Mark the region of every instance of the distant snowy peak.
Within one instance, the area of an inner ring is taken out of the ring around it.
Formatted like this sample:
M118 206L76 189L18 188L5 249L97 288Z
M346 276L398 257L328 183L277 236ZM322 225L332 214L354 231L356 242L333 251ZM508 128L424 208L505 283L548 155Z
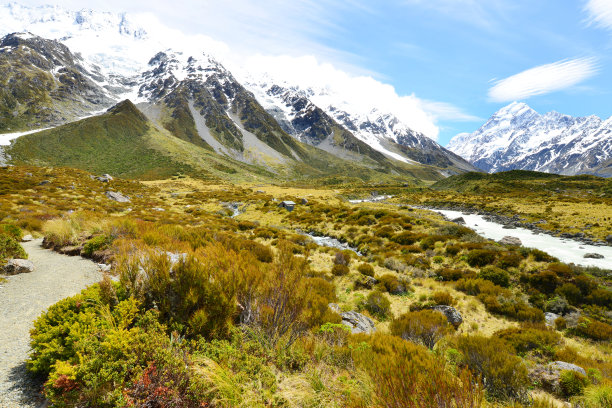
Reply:
M612 158L612 118L604 122L598 116L574 117L556 112L540 114L524 103L515 102L497 111L479 130L471 134L461 134L454 137L446 148L461 156L483 170L490 172L518 169L532 170L565 174L601 174L601 166Z

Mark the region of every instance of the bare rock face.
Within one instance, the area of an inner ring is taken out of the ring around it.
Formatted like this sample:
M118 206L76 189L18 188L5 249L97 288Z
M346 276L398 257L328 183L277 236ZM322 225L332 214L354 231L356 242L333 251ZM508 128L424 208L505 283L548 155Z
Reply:
M15 275L23 273L31 273L34 269L34 265L31 261L22 259L9 259L2 269L2 272L7 275Z
M343 324L350 328L353 334L359 333L363 333L370 334L376 331L375 325L373 320L368 317L364 315L354 311L341 313L342 320L342 324Z
M445 315L449 323L452 324L456 328L461 325L463 321L462 316L458 310L453 307L445 305L437 305L430 308L433 310L435 310Z
M130 202L130 198L121 194L117 192L111 191L106 191L105 194L108 198L112 200L117 202L124 203Z
M584 369L574 364L560 361L557 361L544 365L539 364L529 370L529 375L531 379L539 384L544 389L553 393L560 393L560 383L561 373L564 371L573 371L586 376L586 373Z
M514 246L521 246L522 242L519 238L510 236L505 236L499 241L498 242L503 245Z

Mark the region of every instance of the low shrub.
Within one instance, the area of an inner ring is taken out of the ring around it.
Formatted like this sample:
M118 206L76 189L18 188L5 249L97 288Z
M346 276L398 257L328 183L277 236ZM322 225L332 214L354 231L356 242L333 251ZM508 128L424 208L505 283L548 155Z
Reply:
M446 317L440 312L425 309L423 310L408 312L391 321L390 331L392 334L415 343L420 344L432 349L438 341L451 331L451 329Z
M19 242L23 238L23 234L21 230L17 225L10 223L6 223L4 224L0 224L0 233L3 234L7 235Z
M470 251L467 255L467 262L470 266L475 267L482 267L491 264L495 261L497 255L495 251L484 249L477 249Z
M524 325L517 328L509 328L497 332L493 335L504 340L514 348L519 355L524 355L530 351L534 351L540 354L552 357L554 355L556 347L561 344L561 336L553 330L549 329L543 325Z
M453 306L457 303L456 301L451 294L447 291L435 291L432 295L431 297L433 301L436 305L442 305Z
M560 390L563 396L567 398L578 395L581 395L588 384L588 378L580 373L572 370L563 370L560 375L559 384Z
M472 271L468 270L457 269L451 268L443 268L436 271L436 273L440 279L440 280L445 281L456 281L462 279L472 279L477 277L476 273Z
M503 340L496 337L488 337L476 335L460 337L457 342L458 349L464 356L464 362L466 366L481 378L489 398L496 400L506 400L525 401L527 397L529 382L526 368L521 359L513 354L509 350L508 344Z
M4 264L7 260L15 258L20 259L27 259L28 255L23 248L20 243L11 236L4 234L0 234L0 265Z
M335 253L333 261L335 265L340 265L349 266L351 261L352 253L352 252L348 250L343 250L345 251L337 252Z
M515 252L509 252L504 254L498 259L497 264L499 268L506 269L511 268L515 268L519 267L523 259L521 255Z
M407 269L407 265L402 261L392 257L385 259L384 264L385 267L391 270L398 272L403 272Z
M461 247L457 245L447 245L445 249L445 253L450 256L454 256L458 254L461 251Z
M409 408L458 407L471 408L480 407L482 402L482 390L478 381L472 377L468 370L459 370L457 377L446 368L445 361L427 352L426 348L403 340L397 337L377 333L369 337L357 336L353 341L358 342L351 347L360 349L356 354L357 365L365 370L371 379L375 397L375 404L369 405L393 408Z
M608 341L612 340L612 325L607 324L596 320L583 317L581 317L578 322L578 324L573 330L573 332L581 336L592 339L598 341Z
M535 261L538 262L555 262L559 260L543 251L533 248L535 249L530 249L530 253Z
M390 274L386 274L379 277L378 279L380 283L381 289L391 294L395 295L399 295L403 294L407 292L407 283L399 279L394 275Z
M578 406L584 408L591 408L612 407L612 387L608 384L600 384L596 385L590 385L584 388L582 397L574 398L571 400Z
M366 276L373 277L374 277L375 274L373 266L367 263L361 263L358 268L358 272Z
M389 316L390 312L390 302L386 295L380 291L376 290L371 292L367 297L364 302L363 307L369 312L380 320L385 320Z
M348 266L341 264L334 264L332 268L331 273L335 276L344 276L349 274L350 270Z
M238 228L241 232L242 231L252 230L258 227L258 224L255 222L250 221L246 220L243 220L238 222Z
M105 235L100 235L92 238L85 243L81 252L82 255L86 257L91 258L94 252L105 249L109 246L113 239Z
M508 272L495 266L490 265L481 269L479 276L482 279L490 281L499 286L504 287L508 287L510 283L510 276Z

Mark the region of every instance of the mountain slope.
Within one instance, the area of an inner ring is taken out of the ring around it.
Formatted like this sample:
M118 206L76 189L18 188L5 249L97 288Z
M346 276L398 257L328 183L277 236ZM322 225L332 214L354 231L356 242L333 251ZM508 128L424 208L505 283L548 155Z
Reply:
M152 179L166 178L179 173L210 179L225 178L235 175L253 174L261 179L272 175L259 168L232 161L213 154L204 149L183 141L158 129L129 101L124 101L111 109L105 114L85 119L48 130L20 137L4 150L11 163L75 167L97 173L108 173L124 177Z
M449 142L448 148L487 172L493 172L516 169L531 170L569 175L582 174L611 175L610 164L612 157L612 118L604 121L595 116L576 118L554 112L541 115L525 104L515 102L495 113L480 129L473 133L458 135Z
M98 72L89 72L80 56L76 56L62 43L41 38L28 33L17 33L5 36L0 41L0 133L44 127L70 121L86 115L90 112L111 105L113 101L112 96L97 83L104 81Z

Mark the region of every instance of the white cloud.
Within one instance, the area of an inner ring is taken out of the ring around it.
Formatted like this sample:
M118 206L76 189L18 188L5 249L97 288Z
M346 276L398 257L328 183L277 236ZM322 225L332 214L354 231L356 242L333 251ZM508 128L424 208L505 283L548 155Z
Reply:
M589 15L589 22L604 28L612 29L612 1L608 0L588 0L585 6L585 10Z
M410 6L417 6L435 11L437 13L442 14L450 18L487 29L499 29L497 20L502 17L514 6L513 2L505 0L489 0L485 1L479 0L401 0L406 4Z
M517 100L523 100L533 96L545 94L565 89L573 86L591 77L597 73L598 69L596 58L591 57L589 58L580 58L560 61L553 63L535 67L504 79L495 81L494 86L490 88L488 95L491 100L497 102L505 102Z

